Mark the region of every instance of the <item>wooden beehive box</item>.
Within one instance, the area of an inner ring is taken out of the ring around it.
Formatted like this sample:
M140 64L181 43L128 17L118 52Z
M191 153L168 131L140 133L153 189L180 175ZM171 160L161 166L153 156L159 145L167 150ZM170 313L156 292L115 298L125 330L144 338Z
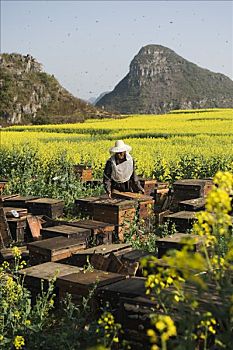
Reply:
M0 251L0 263L2 263L4 261L8 261L10 263L14 263L15 259L12 248L2 248ZM27 261L29 258L29 252L26 246L21 246L17 247L20 252L22 259Z
M27 224L26 220L26 216L18 218L8 218L7 221L11 234L13 240L17 242L24 242L25 240L25 236L26 224Z
M77 227L66 225L57 225L59 226L55 226L41 229L41 233L43 238L51 238L61 236L68 238L78 238L83 241L83 243L87 244L91 237L91 232L89 229Z
M84 296L88 296L89 292L95 288L95 293L99 288L113 283L121 280L125 279L125 276L119 274L97 270L93 269L95 270L89 271L82 271L64 276L59 277L57 280L57 285L59 289L59 299L62 300L67 293L71 294L73 302L79 304Z
M205 210L205 205L206 201L205 197L199 197L201 198L197 198L183 201L179 202L179 209L182 211L196 211L194 212Z
M145 292L146 292L145 286L146 278L140 277L131 277L114 283L106 286L100 287L97 292L98 300L99 304L102 305L106 305L106 302L110 302L109 303L114 313L114 310L119 310L120 298L125 297L132 298L140 296L145 296Z
M90 217L91 218L93 217L94 207L94 202L100 198L98 197L87 197L83 198L79 198L75 200L75 202L77 214L80 214L86 217Z
M133 221L135 219L136 211L135 205L135 201L114 198L110 199L104 199L100 198L102 199L96 200L93 204L94 208L93 219L99 221L101 221L114 224L116 227L116 235L120 241L124 241L124 235L130 230L130 225Z
M73 265L83 267L87 262L88 257L90 262L92 257L94 255L101 255L107 257L110 253L114 253L115 255L122 254L123 254L132 250L132 248L131 243L120 243L118 244L105 244L94 247L75 253L69 258L68 263L72 264Z
M60 236L30 243L27 244L28 248L30 257L30 261L32 265L51 261L57 261L65 259L71 256L72 254L77 252L86 248L86 244L85 239L81 238L67 238Z
M155 179L144 179L140 178L140 183L142 187L143 187L145 192L144 193L145 195L149 195L149 196L153 195L154 191L155 191L155 187L157 183L157 180Z
M24 283L28 289L32 292L33 300L41 291L41 283L43 283L43 289L47 290L50 281L56 278L80 271L78 267L52 262L48 262L37 265L29 267L22 270L18 273L24 278ZM55 290L56 294L58 294L58 288L56 287Z
M200 250L203 245L204 238L200 236L192 234L179 233L175 233L177 234L170 235L156 240L156 244L158 248L158 258L162 258L162 256L166 254L169 250L182 250L184 246L188 246L191 250L196 251L200 251Z
M51 218L55 218L60 217L63 215L64 201L60 200L61 199L43 198L38 198L40 199L31 200L27 202L27 205L30 213L34 215L45 215Z
M124 297L120 298L120 302L119 311L117 315L117 321L121 324L128 341L132 344L133 348L138 350L149 349L151 348L150 338L147 335L147 331L151 326L151 314L155 314L155 312L162 312L158 307L158 302L150 300L152 298L146 297L142 297L128 298Z
M213 184L212 180L206 179L208 180L200 179L181 179L183 180L178 180L174 182L173 187L173 197L172 208L177 208L179 202L186 200L198 198L202 197L206 197L209 192L212 188Z
M183 233L189 230L191 230L195 220L196 220L196 214L195 212L187 211L179 211L181 212L176 212L172 214L165 215L163 218L163 223L167 221L169 221L169 226L171 227L172 224L175 224L175 227L177 231Z
M92 169L91 167L86 165L78 164L79 165L74 165L74 171L77 176L78 174L79 179L84 182L84 181L88 181L92 180L93 176L92 173Z
M78 227L85 228L91 231L91 233L92 237L91 237L93 245L111 244L113 240L113 235L115 230L115 226L112 224L94 220L80 220L80 221L72 223L72 222L67 224L70 225Z
M153 197L144 195L144 194L128 192L121 192L114 190L112 194L112 196L118 198L134 200L137 204L137 214L139 219L146 219L152 215L154 211L154 201Z
M7 198L4 200L4 206L10 207L23 208L27 208L27 202L31 200L37 199L40 197L36 196L17 196L13 197Z

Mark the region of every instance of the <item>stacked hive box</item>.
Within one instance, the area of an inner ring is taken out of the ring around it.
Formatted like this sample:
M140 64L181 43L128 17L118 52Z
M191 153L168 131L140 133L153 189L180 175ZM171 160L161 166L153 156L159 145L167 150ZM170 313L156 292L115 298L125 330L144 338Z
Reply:
M55 218L59 217L63 215L64 201L58 199L46 198L38 198L40 199L36 199L28 201L27 200L27 205L29 212L35 215L46 215L50 217L51 218Z
M117 198L128 199L135 201L137 205L137 215L139 219L146 219L153 215L154 209L154 201L153 197L137 193L125 192L113 191L113 192L112 196Z
M211 189L213 185L213 184L212 180L194 179L182 179L184 180L179 180L175 182L174 181L173 188L174 192L173 193L172 210L174 211L178 209L179 203L179 202L183 201L202 197L206 197L208 193Z
M116 198L108 199L101 198L94 201L93 204L93 220L101 221L114 224L116 227L116 235L120 241L124 241L124 236L129 230L131 225L135 218L136 213L135 202L131 200L115 199Z
M86 165L78 164L80 165L74 165L74 170L75 174L77 174L80 180L83 182L92 180L92 171L91 167L90 167Z

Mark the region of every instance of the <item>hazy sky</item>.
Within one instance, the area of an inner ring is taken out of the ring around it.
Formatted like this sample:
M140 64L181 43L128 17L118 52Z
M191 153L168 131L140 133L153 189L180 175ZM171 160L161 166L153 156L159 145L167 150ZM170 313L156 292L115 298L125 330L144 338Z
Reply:
M129 71L129 64L141 47L150 44L159 44L170 48L186 59L212 71L222 73L233 79L233 1L64 1L20 1L1 0L1 52L26 54L30 54L43 64L43 68L47 73L54 74L61 84L76 96L85 99L96 97L103 92L112 90L115 86Z

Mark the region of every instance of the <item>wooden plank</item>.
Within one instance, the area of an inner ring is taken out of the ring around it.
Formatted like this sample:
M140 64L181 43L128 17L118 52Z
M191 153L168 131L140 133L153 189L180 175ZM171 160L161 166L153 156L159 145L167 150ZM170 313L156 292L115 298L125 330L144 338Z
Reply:
M41 223L40 219L36 216L31 215L27 215L27 221L29 229L29 239L37 240L42 238L41 233L42 226Z

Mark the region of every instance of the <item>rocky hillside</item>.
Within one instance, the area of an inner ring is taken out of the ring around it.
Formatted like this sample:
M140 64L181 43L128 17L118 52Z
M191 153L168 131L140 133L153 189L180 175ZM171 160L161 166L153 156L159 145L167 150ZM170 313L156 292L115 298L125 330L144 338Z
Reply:
M99 110L93 106L77 98L72 95L60 85L53 75L50 75L42 71L42 65L35 60L32 56L28 55L24 56L19 54L0 54L0 124L4 125L9 124L31 123L35 124L48 123L71 122L81 121L87 118L107 116L106 112Z
M126 114L137 113L165 113L171 110L178 109L207 108L233 108L233 81L229 78L222 74L212 72L186 60L170 49L159 45L147 45L141 49L131 62L129 73L120 82L113 91L107 94L96 103L97 106L103 106L108 110Z

